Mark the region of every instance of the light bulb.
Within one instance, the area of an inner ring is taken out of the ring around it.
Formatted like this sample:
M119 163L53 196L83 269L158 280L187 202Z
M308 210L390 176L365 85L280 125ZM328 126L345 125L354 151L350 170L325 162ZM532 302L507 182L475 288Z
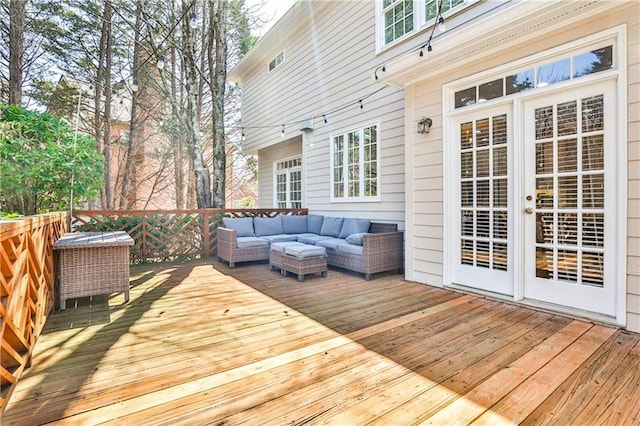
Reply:
M131 89L133 92L137 92L139 88L138 81L137 79L134 79L132 84Z
M285 126L284 124L282 125L281 138L284 138L285 134Z
M446 31L446 27L444 19L442 16L440 16L438 22L438 28L440 32L442 32Z
M433 54L433 49L431 45L429 44L427 47L428 56L431 57Z
M163 69L165 64L164 61L164 55L160 55L158 58L157 64L157 68L161 70Z
M197 15L195 12L191 12L190 16L189 23L190 28L194 29L198 28L199 24L197 17Z

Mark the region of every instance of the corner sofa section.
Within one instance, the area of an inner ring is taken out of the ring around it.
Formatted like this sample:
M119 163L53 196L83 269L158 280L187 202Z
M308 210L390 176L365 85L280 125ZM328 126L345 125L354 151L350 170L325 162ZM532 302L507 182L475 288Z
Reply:
M223 218L224 227L219 227L217 231L217 255L219 260L227 261L231 269L239 262L263 260L269 260L270 244L274 242L297 241L326 248L328 265L363 273L366 280L370 280L373 273L395 270L403 271L403 233L397 230L397 224L371 222L367 219L356 219L308 214L310 215L279 215L272 218L251 217L235 218Z

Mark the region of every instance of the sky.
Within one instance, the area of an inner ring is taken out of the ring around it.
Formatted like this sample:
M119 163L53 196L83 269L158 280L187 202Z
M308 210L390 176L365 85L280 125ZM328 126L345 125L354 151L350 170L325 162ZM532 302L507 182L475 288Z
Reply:
M254 34L258 36L264 35L278 20L295 2L295 0L247 0L246 3L248 7L260 6L260 17L267 22L263 27L255 31Z

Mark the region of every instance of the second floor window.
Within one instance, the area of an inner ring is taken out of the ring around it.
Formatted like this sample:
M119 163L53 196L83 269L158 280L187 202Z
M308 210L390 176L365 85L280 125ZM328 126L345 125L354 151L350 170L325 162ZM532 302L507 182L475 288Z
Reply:
M284 52L285 51L281 51L269 64L268 71L271 72L274 70L283 63L285 59Z
M463 3L466 0L427 0L425 3L425 22L429 21L436 18L438 13L438 6L441 1L441 13L445 14L444 13L449 10Z
M414 17L413 0L399 0L395 1L391 0L384 0L383 3L384 29L384 43L387 44L397 39L414 30Z
M331 195L333 200L356 201L368 201L378 199L379 194L378 187L379 164L378 157L378 125L372 125L332 137L331 150L332 160L331 164L332 170Z

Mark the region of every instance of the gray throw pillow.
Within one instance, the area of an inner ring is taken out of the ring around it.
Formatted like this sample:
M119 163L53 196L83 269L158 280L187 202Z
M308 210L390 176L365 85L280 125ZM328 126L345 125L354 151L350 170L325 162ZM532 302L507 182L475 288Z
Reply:
M344 218L340 217L325 217L321 228L320 235L325 236L336 237L336 238L340 235L340 231L341 231Z
M236 230L237 234L237 237L254 237L253 218L249 217L236 218L232 218L224 217L223 220L224 227L230 229Z
M367 233L355 233L346 237L345 241L348 243L361 246L363 245L363 236Z
M307 215L282 215L281 217L282 219L283 233L288 234L301 234L307 232Z
M322 225L324 220L324 216L321 215L309 214L307 218L308 224L308 228L307 232L317 234L319 235L321 231Z
M364 233L368 232L370 225L371 220L367 219L361 219L345 218L342 227L339 238L345 238L352 234L360 233Z
M281 215L272 218L254 217L254 225L255 233L257 237L270 235L278 235L283 233L283 229Z

